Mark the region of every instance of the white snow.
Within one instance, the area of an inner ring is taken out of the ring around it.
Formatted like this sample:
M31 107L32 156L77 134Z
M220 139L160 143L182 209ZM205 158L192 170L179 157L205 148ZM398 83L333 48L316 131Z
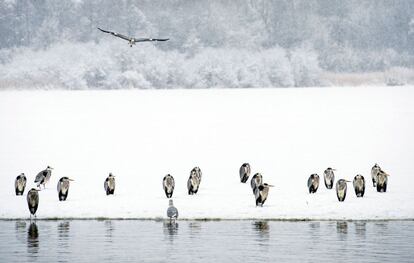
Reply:
M32 187L35 175L48 165L54 167L50 183L40 193L40 204L37 213L38 218L165 218L168 202L162 188L162 179L168 172L174 176L176 183L173 199L182 219L249 219L253 218L274 219L414 219L413 161L414 151L414 87L392 87L281 89L142 90L97 91L0 91L0 177L3 186L0 191L0 218L29 218L29 211L26 202L26 192ZM345 203L338 202L334 190L327 190L322 182L316 194L308 194L306 185L309 174L318 173L322 178L324 169L330 166L337 169L336 178L352 179L358 173L364 175L367 183L365 196L357 199L350 182ZM238 171L242 162L250 162L253 173L262 172L265 181L274 185L263 208L256 207L250 184L240 184ZM390 175L387 193L377 193L370 182L370 168L377 162ZM196 165L202 169L203 175L199 193L193 197L187 194L186 184L191 169ZM59 203L56 189L57 181L64 176L73 177L67 201ZM24 196L14 196L14 180L23 171L29 180ZM103 184L110 171L116 176L115 196L106 196Z

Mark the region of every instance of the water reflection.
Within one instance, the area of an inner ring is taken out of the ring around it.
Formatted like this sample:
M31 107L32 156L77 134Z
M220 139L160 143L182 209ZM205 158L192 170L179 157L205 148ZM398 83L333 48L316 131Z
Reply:
M255 231L261 235L268 235L269 233L269 225L267 221L256 221L253 223L254 229Z
M64 239L69 237L70 223L71 222L65 221L58 224L58 235L59 239Z
M412 246L414 242L414 221L391 222L373 221L326 221L292 222L260 220L252 221L215 221L211 222L195 221L162 222L118 220L96 221L41 221L34 223L19 221L0 221L0 262L85 262L92 256L96 262L187 262L191 261L204 262L216 261L221 262L231 261L256 262L331 262L333 257L326 257L326 251L343 251L340 261L359 262L376 262L380 260L392 262L411 262L414 257ZM323 246L323 253L312 245L314 243ZM378 244L383 244L379 251Z
M16 221L15 224L15 229L16 239L22 242L23 243L25 243L26 235L26 222L24 221Z
M179 226L177 222L169 221L167 221L163 223L163 231L165 236L171 241L175 240L174 239L178 234L178 228Z
M337 228L337 233L340 240L345 240L347 238L348 230L348 222L344 221L338 221L336 226Z
M36 224L37 223L32 222L29 227L28 230L27 243L28 253L31 254L37 254L39 250L39 235L38 228Z
M259 240L258 238L259 244L260 245L268 245L270 229L268 221L256 221L252 224L253 226L253 230L258 234Z
M193 222L189 222L188 226L190 231L190 237L192 238L198 236L201 232L201 223L197 221Z
M374 225L374 232L378 234L376 235L383 236L385 235L389 232L388 227L388 222L384 221L385 222L376 222Z
M365 238L366 234L366 222L355 222L355 232L357 236Z
M107 220L104 222L105 228L105 237L107 238L106 241L110 243L112 243L113 238L113 233L115 229L114 222L113 224L112 220Z
M58 240L59 248L63 249L59 252L64 254L67 253L67 249L69 245L69 241L70 237L69 232L70 234L70 222L66 221L62 221L64 222L60 222L57 227L58 235Z
M309 225L308 223L310 233L308 234L313 235L317 235L318 232L319 234L320 226L320 222L309 222Z
M25 232L26 228L26 222L24 221L16 221L15 224L16 233L18 232L22 233L20 232Z

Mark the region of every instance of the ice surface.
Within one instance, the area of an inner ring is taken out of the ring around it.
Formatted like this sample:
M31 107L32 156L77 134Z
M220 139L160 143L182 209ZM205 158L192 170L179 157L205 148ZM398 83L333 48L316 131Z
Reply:
M392 87L285 89L142 90L98 91L0 91L0 176L3 186L0 192L0 218L29 218L29 211L26 202L26 193L32 186L35 175L49 165L54 167L50 183L40 193L40 204L37 213L38 218L165 218L168 205L162 186L162 178L169 173L174 176L176 184L173 199L182 219L242 219L255 218L278 219L414 219L412 162L414 154L414 103L414 87ZM317 173L322 177L324 169L330 166L337 169L335 177L351 180L359 173L365 176L367 183L365 196L357 199L350 182L345 203L338 202L334 190L327 190L322 181L316 194L309 195L305 184L310 174ZM262 209L256 206L249 182L243 185L239 180L239 166L245 162L251 163L252 173L261 172L265 182L275 185ZM377 162L390 175L387 193L377 193L370 183L370 168ZM204 174L198 194L190 197L187 193L186 184L191 169L198 165ZM58 180L64 176L73 177L67 201L59 203L56 188ZM29 181L23 196L14 196L14 180L21 172L25 173ZM116 176L115 196L106 196L103 184L110 171Z

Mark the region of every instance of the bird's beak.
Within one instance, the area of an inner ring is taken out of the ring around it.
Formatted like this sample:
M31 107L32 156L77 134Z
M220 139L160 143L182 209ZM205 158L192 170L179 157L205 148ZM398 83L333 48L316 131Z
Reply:
M75 181L72 179L67 179L70 181Z
M333 171L337 171L337 169L332 169Z
M352 181L346 180L344 181L349 182L350 182Z
M267 185L270 187L274 187L274 185Z

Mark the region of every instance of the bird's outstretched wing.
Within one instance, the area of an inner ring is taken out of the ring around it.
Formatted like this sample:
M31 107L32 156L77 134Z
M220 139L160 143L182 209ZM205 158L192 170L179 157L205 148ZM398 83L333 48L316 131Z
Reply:
M115 32L104 30L98 27L99 30L105 33L107 33L111 34L115 36L123 39L129 41L132 39L126 36Z
M144 42L159 41L167 41L170 39L168 38L164 39L148 38L134 38L134 42Z

